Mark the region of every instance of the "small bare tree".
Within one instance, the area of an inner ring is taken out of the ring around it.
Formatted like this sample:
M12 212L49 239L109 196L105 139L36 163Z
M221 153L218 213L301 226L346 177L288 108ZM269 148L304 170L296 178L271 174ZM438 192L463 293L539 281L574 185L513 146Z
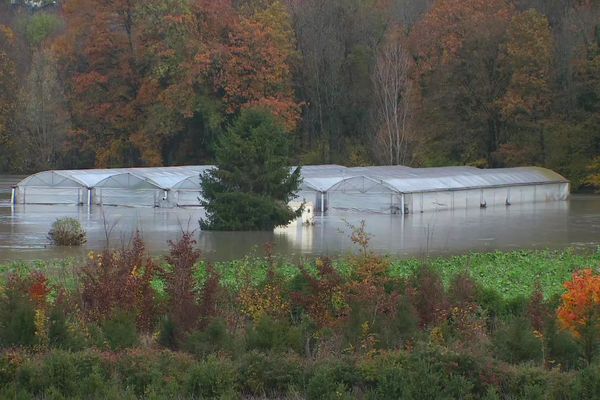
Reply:
M19 96L18 122L22 133L22 143L27 152L37 155L29 160L27 169L38 170L54 168L59 165L60 154L69 128L69 118L62 86L58 79L55 60L49 50L40 49L34 53L30 72L23 83Z
M403 40L402 30L396 27L392 29L379 49L373 76L373 82L375 90L376 105L375 124L376 122L375 139L379 154L385 154L385 162L391 165L401 165L409 163L411 150L411 128L413 85L411 74L413 61Z

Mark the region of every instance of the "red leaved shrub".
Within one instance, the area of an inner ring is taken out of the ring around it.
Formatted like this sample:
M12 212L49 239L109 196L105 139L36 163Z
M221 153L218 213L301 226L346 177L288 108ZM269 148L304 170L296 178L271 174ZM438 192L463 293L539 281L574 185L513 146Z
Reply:
M419 316L420 326L423 328L429 327L437 322L445 316L448 308L448 302L441 278L434 270L427 266L423 266L417 272L413 279L412 287L409 291L411 301L415 307Z
M332 327L336 321L344 312L343 288L344 282L342 278L332 265L330 258L320 258L316 260L317 276L313 276L304 266L300 265L299 268L302 278L307 285L301 290L290 293L293 304L302 308L308 315L318 328L328 327Z
M167 303L167 314L171 323L175 325L176 335L179 339L185 334L189 332L197 326L201 310L200 306L198 305L194 274L194 268L201 255L200 251L194 248L196 242L192 237L191 233L184 233L180 240L174 242L169 240L170 252L166 259L171 268L168 270L161 271L161 275L165 281L166 285L165 289L169 297ZM214 285L214 281L219 279L213 276L208 277L212 291Z
M117 311L131 313L135 316L138 329L148 332L152 330L156 322L157 308L155 292L151 285L151 281L156 277L157 267L150 257L145 256L145 247L139 232L135 233L131 247L116 251L107 250L98 254L90 254L87 265L80 269L82 310L89 320L100 322L112 318Z

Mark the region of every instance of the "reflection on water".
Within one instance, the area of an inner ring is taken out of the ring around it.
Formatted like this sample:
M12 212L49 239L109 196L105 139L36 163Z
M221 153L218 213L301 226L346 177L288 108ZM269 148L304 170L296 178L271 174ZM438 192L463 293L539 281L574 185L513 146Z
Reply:
M351 251L353 247L349 239L350 230L347 224L357 225L365 218L367 231L372 234L371 248L377 252L401 255L456 254L476 250L531 248L597 247L600 243L600 196L575 195L568 201L482 209L444 211L403 216L397 215L366 214L337 212L323 217L316 217L314 226L306 227L300 225L277 230L273 233L257 232L199 232L198 221L203 215L202 209L181 209L106 207L54 206L32 205L21 205L11 208L5 196L0 198L0 261L23 259L56 258L68 256L83 256L90 250L103 249L108 242L111 247L119 247L128 242L136 229L140 230L151 253L160 254L168 250L167 240L176 240L184 230L194 230L199 246L209 259L218 260L237 258L250 253L262 254L263 243L274 242L277 253L293 257L327 254L334 255ZM63 215L78 218L88 232L88 243L80 248L60 248L51 246L46 236L53 221Z

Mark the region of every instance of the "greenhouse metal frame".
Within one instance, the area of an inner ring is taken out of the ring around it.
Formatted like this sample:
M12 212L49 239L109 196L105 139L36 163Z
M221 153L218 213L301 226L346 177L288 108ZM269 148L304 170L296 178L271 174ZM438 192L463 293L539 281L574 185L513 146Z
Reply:
M301 172L303 180L296 200L313 203L316 212L322 213L330 209L336 209L398 214L479 207L498 206L507 206L512 204L567 200L569 193L569 182L562 176L548 169L537 167L486 169L464 166L455 167L413 168L404 166L346 167L338 165L312 165L302 167ZM45 171L27 177L13 189L13 203L18 204L70 204L166 207L201 206L201 175L215 166L201 166Z

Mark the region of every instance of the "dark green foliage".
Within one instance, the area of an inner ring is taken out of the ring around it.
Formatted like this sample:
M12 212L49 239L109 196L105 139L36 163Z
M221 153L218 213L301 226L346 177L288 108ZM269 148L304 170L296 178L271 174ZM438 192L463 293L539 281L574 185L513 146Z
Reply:
M82 331L69 329L69 326L66 312L61 305L55 305L51 310L48 317L48 343L50 347L66 350L77 351L83 350L86 346L86 339Z
M37 47L45 41L45 40L53 35L62 28L64 21L54 14L41 13L39 14L34 14L24 22L24 35L29 45L33 48Z
M453 362L447 362L446 357L435 348L423 348L411 353L407 359L400 360L381 366L375 377L375 388L372 393L372 398L384 400L400 399L465 399L474 398L472 391L474 384L456 370Z
M78 381L78 374L76 369L76 365L73 361L73 357L69 354L58 351L50 353L45 361L45 366L44 371L51 388L56 390L56 392L64 396L68 396L77 391Z
M533 329L529 321L523 317L511 317L495 332L493 340L495 353L499 358L512 363L519 363L529 361L541 361L543 354L542 343L540 339L534 335Z
M273 351L283 352L292 350L299 354L303 353L304 338L303 333L301 328L290 325L287 321L278 320L265 316L258 321L249 331L247 335L247 346L248 350Z
M236 370L234 365L230 360L220 359L211 356L206 360L194 366L189 373L189 376L186 383L186 390L188 394L197 398L215 399L236 398L237 389L236 380Z
M108 344L112 350L120 350L132 347L136 345L138 341L138 337L135 322L135 318L128 314L127 313L119 312L112 318L102 323L102 330Z
M34 306L28 296L19 292L15 289L9 289L0 300L0 343L3 347L20 346L33 346L36 342L34 317L35 319L35 311Z
M553 317L547 324L544 334L545 336L547 351L547 358L549 363L560 367L564 369L572 369L576 367L581 363L583 354L580 345L576 342L571 333L560 329L556 320Z
M192 332L187 339L184 346L185 350L199 358L203 358L213 353L224 352L232 353L235 349L234 338L229 335L225 322L220 319L215 319L202 331Z
M573 399L600 399L600 365L594 364L587 367L578 374L574 381L571 394Z
M352 398L351 393L353 386L357 384L361 380L359 372L350 359L343 359L336 362L325 362L315 366L310 375L306 390L308 399L347 399Z
M160 345L166 348L175 349L177 345L175 334L176 329L174 324L168 316L163 318L160 322L159 327L159 336L158 340Z
M301 181L299 167L292 174L290 171L291 159L289 155L290 143L286 132L282 126L269 111L261 109L247 109L241 113L238 119L221 139L216 150L216 169L206 172L202 178L203 205L208 217L200 222L202 229L223 230L272 230L275 226L285 225L302 214L300 210L292 210L287 203L294 198Z
M275 353L266 354L255 351L247 352L242 358L239 367L239 376L242 392L260 396L267 394L273 396L284 394L292 389L300 387L302 382L302 369L299 360Z

